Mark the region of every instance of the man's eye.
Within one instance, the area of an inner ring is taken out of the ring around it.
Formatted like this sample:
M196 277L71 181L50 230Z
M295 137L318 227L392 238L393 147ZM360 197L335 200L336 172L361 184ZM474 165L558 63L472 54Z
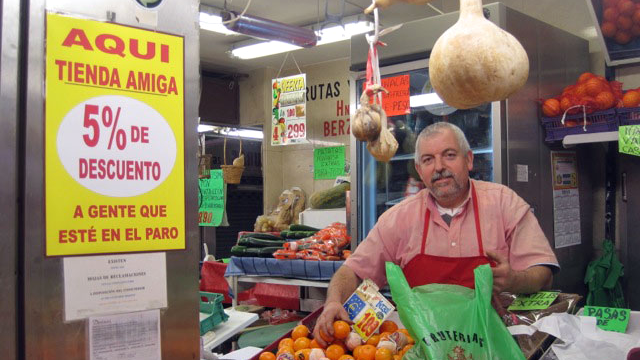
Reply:
M433 162L433 158L423 158L422 163L425 164L429 164Z
M445 156L449 159L454 159L456 157L456 153L447 153Z

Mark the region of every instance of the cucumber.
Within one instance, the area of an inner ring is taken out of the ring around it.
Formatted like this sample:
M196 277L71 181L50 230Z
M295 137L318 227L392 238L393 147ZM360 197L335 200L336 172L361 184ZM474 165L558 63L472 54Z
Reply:
M346 199L345 195L347 190L350 190L350 183L344 181L343 183L323 191L318 191L312 194L310 198L310 204L312 209L323 209L338 208L345 207L346 203Z
M281 240L274 240L258 239L250 237L241 237L238 241L237 245L245 246L250 248L271 247L278 247L283 245L285 241Z
M251 233L247 233L242 235L241 238L245 238L248 237L257 239L274 240L283 240L283 238L279 236L278 236L268 233L253 232Z
M231 248L231 254L234 256L238 256L240 257L245 256L246 251L247 247L246 246L242 246L236 245Z
M300 239L308 237L313 235L318 231L301 231L283 230L280 235L286 239Z
M259 249L260 251L259 256L261 257L265 257L269 258L272 257L273 253L278 250L283 249L283 247L265 247Z
M321 230L310 226L298 224L291 224L289 228L290 231L312 231L316 232Z

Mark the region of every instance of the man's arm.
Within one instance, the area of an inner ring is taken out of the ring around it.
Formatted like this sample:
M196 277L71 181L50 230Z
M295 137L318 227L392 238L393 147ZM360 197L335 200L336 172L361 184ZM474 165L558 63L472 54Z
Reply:
M327 297L325 302L323 311L316 322L314 330L314 338L323 346L328 345L321 335L321 332L332 338L334 333L333 324L334 320L338 318L350 322L347 312L342 305L350 295L354 292L361 281L352 269L343 265L336 272L331 279L327 293Z
M521 293L525 294L538 292L543 289L547 289L551 287L553 277L552 272L547 266L541 265L534 266L522 271L516 271L511 268L506 257L496 252L487 251L487 256L496 262L497 266L492 268L493 274L493 289L494 293L499 293L503 291L508 291L514 293Z

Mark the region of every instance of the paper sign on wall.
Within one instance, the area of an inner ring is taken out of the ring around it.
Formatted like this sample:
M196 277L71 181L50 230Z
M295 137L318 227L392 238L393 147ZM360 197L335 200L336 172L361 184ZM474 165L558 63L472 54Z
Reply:
M580 212L578 180L577 159L576 153L572 151L551 151L552 172L554 215L554 232L555 248L577 245L581 243Z
M381 79L381 84L389 93L382 92L382 102L386 115L390 117L392 116L408 114L410 113L410 77L407 73L406 75L395 76Z
M619 152L622 153L638 156L640 156L640 125L629 125L627 126L620 126L618 131L619 137Z
M586 306L585 305L583 315L586 316L592 316L597 318L597 326L604 330L625 333L628 325L630 314L630 310L628 309L612 308L608 307Z
M46 256L52 256L181 249L185 248L184 134L184 68L183 37L104 22L80 19L53 13L46 14L45 188L46 218Z
M339 146L335 147L327 147L314 149L314 179L333 179L344 174L345 164L345 146Z
M219 226L221 223L225 209L226 199L226 187L223 178L222 169L210 170L210 179L199 179L199 202L199 226Z
M88 326L89 360L156 360L161 358L160 310L150 310L141 312L113 315L101 317L93 317L88 320Z
M306 112L306 74L299 74L294 76L272 79L272 85L271 98L272 102L271 145L290 145L294 144L307 143Z

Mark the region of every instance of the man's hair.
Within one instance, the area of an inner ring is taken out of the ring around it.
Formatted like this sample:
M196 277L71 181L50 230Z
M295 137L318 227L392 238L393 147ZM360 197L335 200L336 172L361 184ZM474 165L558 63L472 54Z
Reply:
M417 165L418 164L420 155L419 150L419 144L422 139L427 139L437 134L442 134L445 129L450 129L455 136L459 147L462 153L465 154L470 150L470 146L464 134L461 129L457 126L453 124L446 122L437 122L428 126L422 130L416 140L415 149L415 154L414 158Z

